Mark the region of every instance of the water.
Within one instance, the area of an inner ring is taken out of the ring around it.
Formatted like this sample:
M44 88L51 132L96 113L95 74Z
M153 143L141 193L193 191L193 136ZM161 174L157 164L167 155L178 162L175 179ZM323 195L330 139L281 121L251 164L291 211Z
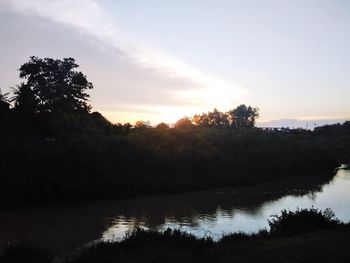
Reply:
M350 221L350 170L339 169L333 178L325 177L290 178L290 179L266 183L256 186L250 186L188 193L184 194L149 196L117 201L107 201L71 207L39 208L28 207L13 211L0 211L0 242L24 240L58 254L63 253L97 240L117 240L123 238L126 232L131 231L136 227L158 229L175 228L190 232L200 237L211 236L216 240L226 233L242 231L251 233L268 227L267 220L272 214L277 214L283 209L309 208L313 206L320 209L331 208L339 219L345 222Z

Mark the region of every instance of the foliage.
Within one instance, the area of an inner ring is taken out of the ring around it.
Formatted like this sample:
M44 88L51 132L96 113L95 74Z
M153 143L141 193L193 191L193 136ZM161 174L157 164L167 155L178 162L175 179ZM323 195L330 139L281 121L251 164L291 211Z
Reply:
M53 260L46 252L23 243L5 246L2 253L0 252L0 262L9 263L27 263L36 262L40 263L53 262L78 263L113 262L211 262L348 262L350 259L348 251L348 244L350 240L349 224L341 224L335 219L336 227L329 227L330 222L334 222L334 216L330 210L321 211L313 208L300 210L288 214L289 220L296 220L305 228L293 228L296 232L285 232L275 235L270 231L264 230L251 234L239 233L227 234L217 241L205 237L201 238L182 231L169 229L161 231L137 229L126 235L122 241L98 242L83 247L69 257L57 258ZM322 219L325 223L322 228L319 223ZM314 224L319 228L307 229ZM308 215L300 216L304 213Z
M137 121L134 126L136 128L141 129L139 128L143 129L141 128L147 128L147 126L145 122L143 121Z
M226 234L224 234L218 242L223 244L225 243L229 243L242 241L258 239L266 239L270 237L270 232L265 229L261 230L260 230L256 233L247 233L241 232Z
M186 129L193 128L194 126L189 118L185 117L179 120L175 123L174 128L179 129Z
M270 229L270 235L275 237L296 235L319 230L336 229L341 223L335 216L331 209L327 209L323 211L317 209L312 207L313 208L293 211L283 210L281 211L281 215L273 215L271 220L268 221Z
M0 90L0 117L6 114L6 112L7 114L10 108L10 106L7 96L8 98L8 93L2 94L1 89Z
M180 252L186 252L186 255L192 255L200 258L206 250L214 246L214 241L210 238L198 238L191 234L177 230L168 229L163 232L148 230L137 229L125 237L125 239L120 242L99 242L86 249L84 249L78 257L72 261L76 263L81 262L153 262L157 256L153 251L155 247L158 250L173 251L171 254L169 259L174 260L178 262L182 262L183 257ZM145 258L140 255L144 253L144 251L149 251L151 255L147 255ZM128 254L133 251L135 253ZM179 251L181 255L177 255ZM163 262L166 261L163 257Z
M104 262L124 261L129 262L232 262L330 262L345 262L349 259L348 252L348 246L343 243L350 239L348 225L342 224L333 219L334 215L330 210L321 211L312 208L299 210L293 213L289 213L290 220L296 220L304 226L303 230L293 228L296 232L281 233L276 237L272 231L263 230L253 234L237 233L226 235L216 242L206 238L197 238L184 232L169 229L163 232L137 229L120 242L97 243L91 247L85 249L77 259L71 261L75 263L82 263L103 261ZM315 223L319 228L307 229ZM334 253L342 253L342 257L335 257ZM323 230L334 231L324 234ZM320 225L322 218L326 224ZM340 231L335 231L334 223ZM296 237L290 237L293 233Z
M0 91L0 101L3 102L7 102L8 104L8 99L7 96L8 98L8 93L4 93L4 95L1 91L1 88Z
M87 103L89 96L86 91L93 88L93 85L87 81L86 76L80 72L73 70L78 67L73 58L65 58L62 60L47 58L42 59L37 57L32 56L29 61L22 65L19 70L21 78L24 78L27 82L20 86L32 92L30 100L38 101L36 110L41 113L43 112L58 113L70 113L76 111L86 112L90 110L90 106ZM26 98L21 99L21 95L26 95L31 92L22 93L24 92L19 88L15 100L16 100L15 107L21 106L21 102L26 100ZM33 94L35 98L31 98Z
M175 229L173 230L169 228L163 231L147 230L142 229L138 228L129 234L124 238L123 246L132 248L138 246L142 244L146 244L159 245L169 244L173 246L184 248L197 247L211 247L214 243L211 237L202 238L198 238L192 234Z
M158 129L169 129L170 128L169 125L163 122L159 123L156 127Z
M0 175L0 206L22 205L26 203L59 202L105 198L118 198L153 193L165 193L217 187L258 183L263 181L295 176L311 176L326 172L330 176L340 161L349 159L350 140L348 123L330 128L331 132L318 129L314 132L302 130L294 131L266 131L253 127L255 119L258 115L258 109L243 105L224 113L217 110L200 115L192 119L184 118L178 121L173 128L163 123L154 128L140 121L134 127L130 124L112 124L99 113L89 111L87 90L93 87L83 74L75 70L78 66L72 58L60 60L32 58L20 67L20 76L27 79L13 90L12 108L9 108L9 101L6 94L1 95L1 103L7 106L4 114L0 115L0 150L2 171Z
M350 164L350 121L347 121L342 124L324 125L326 126L316 127L314 131L315 136L323 143L325 148L329 149L332 153L338 156L339 162L343 163Z
M232 185L253 184L268 180L286 178L293 176L319 176L323 171L332 176L332 171L337 165L336 158L331 154L311 135L293 135L264 132L257 129L249 130L232 130L199 127L191 129L159 129L155 128L126 130L126 127L115 127L105 120L97 113L93 113L83 118L68 115L59 123L55 122L57 136L40 138L31 138L10 136L3 142L0 150L3 157L0 161L2 167L0 191L0 198L2 205L21 204L31 202L67 202L78 200L105 198L117 198L150 193L168 193Z
M38 113L38 110L39 100L35 94L33 90L29 85L22 83L21 84L16 86L16 88L13 88L13 97L11 98L11 102L14 102L14 108L16 112L17 113L18 113L20 117L26 117L31 116L32 118L34 114Z
M198 126L209 127L209 126L220 127L228 127L229 123L228 114L226 113L221 112L214 108L213 112L203 113L199 115L194 115L192 119L193 123Z
M257 108L252 108L251 106L247 106L243 104L232 110L228 112L229 117L231 126L235 128L246 127L253 127L255 123L256 118L259 116Z
M199 115L195 115L192 117L192 121L196 126L207 127L220 127L229 128L227 127L236 128L250 128L254 127L256 118L259 116L258 112L258 108L252 108L251 106L247 106L243 104L227 112L221 112L214 108L213 112L203 113Z

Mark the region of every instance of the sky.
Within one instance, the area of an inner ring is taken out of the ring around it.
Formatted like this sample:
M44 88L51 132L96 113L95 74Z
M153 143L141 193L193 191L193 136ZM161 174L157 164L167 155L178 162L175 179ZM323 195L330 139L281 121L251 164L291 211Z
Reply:
M324 120L350 119L350 1L322 0L180 0L172 1L148 0L0 0L0 87L3 93L20 82L17 69L32 56L57 58L74 57L81 70L94 85L90 93L93 110L100 112L112 122L127 122L134 123L138 120L149 121L154 125L162 121L172 123L183 117L217 109L226 111L242 104L260 108L260 122L279 119Z

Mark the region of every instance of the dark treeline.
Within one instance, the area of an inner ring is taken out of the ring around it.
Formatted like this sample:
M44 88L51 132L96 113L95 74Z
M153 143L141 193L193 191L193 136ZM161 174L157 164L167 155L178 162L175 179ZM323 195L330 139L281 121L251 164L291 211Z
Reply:
M19 72L24 82L12 89L11 94L0 94L1 171L0 198L2 205L11 205L35 202L69 202L73 200L105 198L116 198L151 193L164 193L233 185L249 184L286 177L317 174L332 171L341 162L349 162L350 136L350 121L340 125L320 127L313 132L305 130L267 131L253 127L258 116L258 108L242 105L227 112L221 112L215 109L211 112L181 119L171 128L163 122L152 128L140 121L135 124L112 124L97 112L92 112L87 91L93 87L84 74L76 70L78 66L73 58L57 59L31 57L29 61L20 67Z

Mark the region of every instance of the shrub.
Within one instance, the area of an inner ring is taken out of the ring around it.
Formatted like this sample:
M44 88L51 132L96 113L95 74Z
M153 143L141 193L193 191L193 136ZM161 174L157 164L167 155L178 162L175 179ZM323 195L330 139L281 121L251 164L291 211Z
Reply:
M307 209L300 209L293 211L282 210L280 215L273 215L271 220L267 220L270 228L270 235L276 237L289 236L311 232L319 230L323 230L334 229L341 225L340 221L336 217L331 209L325 209L324 211L313 208Z

